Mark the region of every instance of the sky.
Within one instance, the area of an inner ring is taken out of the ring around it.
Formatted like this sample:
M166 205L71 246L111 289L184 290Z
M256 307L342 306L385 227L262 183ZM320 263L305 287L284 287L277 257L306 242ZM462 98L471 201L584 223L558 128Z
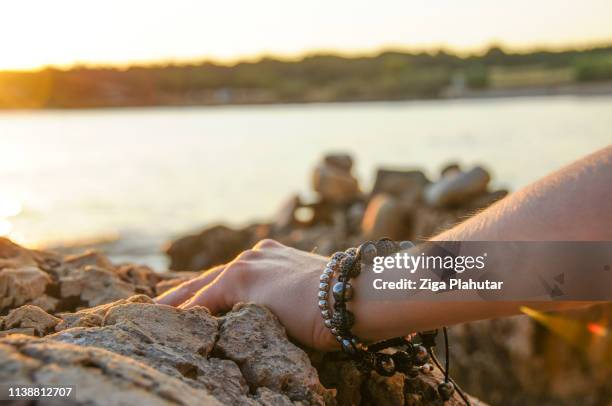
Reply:
M397 48L417 50L441 48L462 52L478 52L494 42L519 51L542 47L554 49L612 43L612 0L516 0L510 1L492 0L378 0L374 1L350 0L224 0L220 1L92 0L19 0L0 2L0 69L31 69L49 65L66 66L77 64L118 64L189 61L207 59L230 63L242 59L251 59L267 55L294 58L309 53L328 51L347 54L376 52L382 49Z

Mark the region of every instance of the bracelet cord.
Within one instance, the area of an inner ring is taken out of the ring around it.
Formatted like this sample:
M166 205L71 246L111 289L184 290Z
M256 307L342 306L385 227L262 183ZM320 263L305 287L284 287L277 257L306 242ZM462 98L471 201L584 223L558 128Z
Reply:
M444 401L450 400L455 389L466 405L470 405L469 398L449 375L450 365L450 352L447 328L443 327L445 350L445 367L442 366L434 352L435 341L438 331L434 330L418 333L422 343L416 343L406 337L397 337L366 345L359 340L350 330L354 322L354 316L347 308L346 303L353 298L353 288L349 281L351 277L360 275L362 262L371 263L376 256L387 256L415 246L410 241L404 241L399 244L386 237L374 242L369 240L357 248L350 248L343 252L338 252L333 255L320 278L319 293L319 307L326 326L340 344L343 351L356 365L358 369L365 373L369 373L373 370L383 376L392 376L398 371L414 378L421 371L429 371L431 367L427 362L431 359L444 376L444 381L438 385L438 392ZM329 296L330 286L334 300L332 316L329 306ZM337 273L337 282L331 287L333 275ZM393 354L383 350L394 349Z

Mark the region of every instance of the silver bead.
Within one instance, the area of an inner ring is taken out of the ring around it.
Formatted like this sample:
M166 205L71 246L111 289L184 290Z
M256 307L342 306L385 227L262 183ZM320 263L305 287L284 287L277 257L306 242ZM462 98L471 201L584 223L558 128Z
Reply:
M318 294L318 298L321 299L327 299L328 297L328 292L324 291L319 291Z
M320 282L328 282L330 280L330 276L329 274L323 273L320 277Z
M326 291L330 290L329 289L329 284L324 282L321 282L319 286L319 290Z
M335 337L338 342L342 342L343 338L343 337L338 335Z
M324 319L330 319L331 317L331 311L330 313L329 309L326 309L321 311L321 314Z
M330 328L332 329L330 330L332 334L337 335L339 335L339 332L337 328L333 327L334 328Z
M321 310L325 310L329 308L329 304L327 300L319 300L318 302L318 306Z
M326 269L325 267L324 274L330 275L330 276L332 275L334 271L329 267L327 267Z
M332 327L331 320L327 319L325 321L324 319L324 324L327 328L331 328Z

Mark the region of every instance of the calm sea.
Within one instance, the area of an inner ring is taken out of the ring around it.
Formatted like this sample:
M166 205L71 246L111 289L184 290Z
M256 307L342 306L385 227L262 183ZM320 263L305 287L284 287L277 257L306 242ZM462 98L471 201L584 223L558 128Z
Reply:
M0 112L0 233L32 247L104 238L122 240L110 247L115 260L136 258L163 269L163 257L157 254L164 241L207 224L221 222L238 225L271 218L280 205L292 192L309 193L311 168L326 151L347 151L356 158L356 173L365 188L371 184L377 167L421 168L434 178L444 164L455 160L465 165L482 164L491 170L496 186L516 189L581 156L612 143L612 97L545 97L529 98L407 102L294 105L283 106L162 108L68 111Z

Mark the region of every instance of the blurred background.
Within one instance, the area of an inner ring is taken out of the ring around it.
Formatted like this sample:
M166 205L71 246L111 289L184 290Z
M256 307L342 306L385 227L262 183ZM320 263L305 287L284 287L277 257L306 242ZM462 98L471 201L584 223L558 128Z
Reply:
M503 5L477 0L461 2L348 1L291 3L271 0L211 3L194 1L156 2L84 2L62 0L51 3L28 1L2 3L0 37L5 38L0 65L0 233L30 248L122 239L111 255L140 259L161 270L168 264L158 250L165 240L207 223L222 222L238 225L256 219L266 219L291 192L308 193L310 171L323 152L344 151L356 158L355 173L363 185L372 185L376 165L419 168L432 175L450 160L488 166L497 186L516 189L577 158L612 142L612 107L612 5L606 1L517 1Z
M170 264L161 249L165 242L219 222L239 228L254 221L268 221L293 192L312 199L311 171L325 153L346 152L354 159L353 173L364 191L372 188L378 167L420 170L433 179L448 162L487 167L495 189L515 190L580 157L612 143L612 3L606 0L489 2L483 0L381 1L285 2L279 0L210 2L176 0L172 2L66 1L43 2L23 1L1 3L0 102L0 234L30 248L103 247L115 261L133 260L163 271ZM483 325L473 323L455 331L466 347L459 378L474 394L501 405L505 396L536 386L532 395L515 398L516 404L578 403L609 404L610 345L586 346L594 337L558 341L558 334L548 334L552 320L539 323L504 321ZM601 309L583 317L600 322L606 317ZM532 362L536 349L552 354ZM548 378L537 381L538 370Z

